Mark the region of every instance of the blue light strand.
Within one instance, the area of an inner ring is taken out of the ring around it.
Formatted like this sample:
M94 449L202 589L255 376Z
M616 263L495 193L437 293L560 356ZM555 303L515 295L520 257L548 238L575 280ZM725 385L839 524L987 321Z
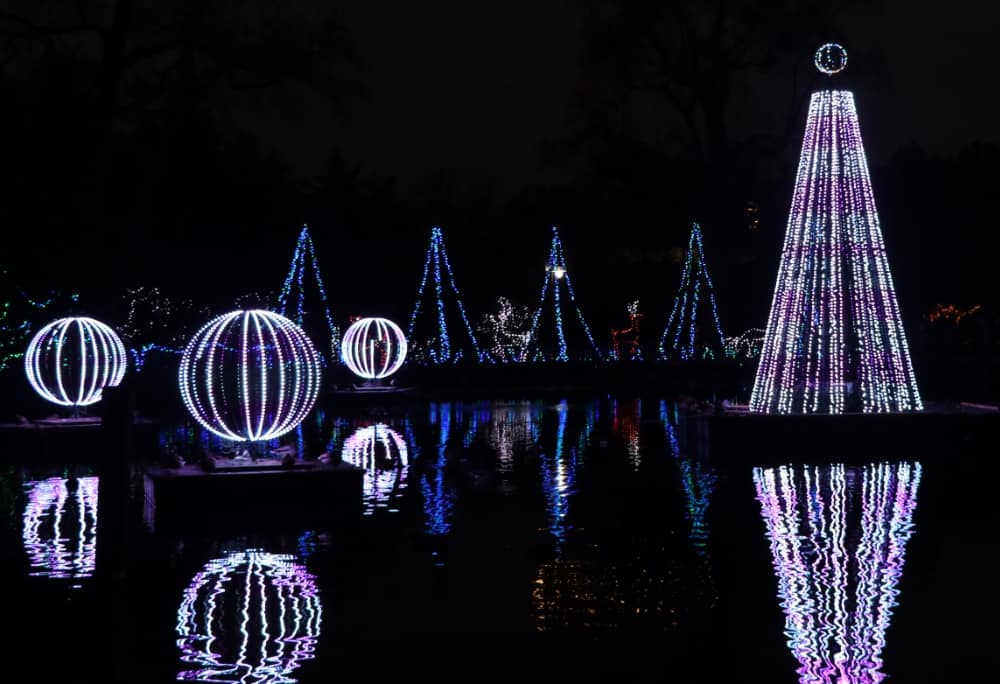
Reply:
M427 354L433 364L441 364L449 362L456 363L463 358L462 349L452 353L452 344L448 333L446 316L445 293L441 267L443 263L449 289L454 296L458 311L463 322L474 352L474 358L479 362L493 362L492 357L481 350L465 311L445 247L442 230L435 225L431 232L431 240L429 245L416 301L410 320L407 335L409 343L413 348L420 348L413 335L426 288L428 273L433 273L438 319L438 346L436 350L432 345Z
M546 273L539 299L539 304L533 317L531 331L525 353L526 361L531 355L530 349L534 343L535 349L535 360L548 360L537 341L537 333L542 312L544 308L549 279L553 277L556 281L553 285L553 306L559 349L553 360L567 362L570 357L564 334L559 289L559 281L565 280L570 301L574 305L578 318L593 351L595 358L600 359L601 355L588 325L577 302L575 293L565 261L562 245L557 228L553 226L549 257L546 266Z
M697 357L696 336L697 317L700 300L700 291L703 285L708 295L715 332L713 339L703 345L702 354L703 358L721 358L725 355L724 338L719 319L714 287L705 262L701 228L698 223L694 223L691 230L685 263L674 304L659 344L659 355L661 360L679 359L690 360ZM685 332L687 337L686 344L680 341Z
M149 352L154 351L176 354L184 353L182 349L177 349L166 346L153 343L149 343L140 346L138 349L129 347L128 351L132 358L135 372L140 372L145 364L146 358Z
M307 264L306 259L307 254L318 289L326 322L330 331L330 359L323 358L325 363L338 364L340 360L340 340L339 331L333 321L324 284L318 264L314 245L307 225L303 224L293 255L291 266L284 282L279 298L279 314L292 319L302 328L304 321L304 312L305 290L303 279ZM293 280L296 286L296 311L294 319L289 312L289 302Z

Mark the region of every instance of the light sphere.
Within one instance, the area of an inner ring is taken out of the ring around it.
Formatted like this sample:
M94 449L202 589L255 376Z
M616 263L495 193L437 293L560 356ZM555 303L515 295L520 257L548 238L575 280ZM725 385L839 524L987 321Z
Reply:
M842 45L835 43L826 43L817 49L814 58L814 64L819 71L827 75L832 75L843 71L847 63L847 51Z
M127 363L126 350L119 336L106 324L89 317L67 317L52 322L43 327L31 340L25 353L25 371L30 384L36 392L46 400L62 406L84 407L101 401L104 387L117 386L123 379Z
M287 318L266 310L238 310L213 318L192 337L182 355L179 372L180 393L189 412L203 427L222 438L240 442L270 440L281 436L298 426L314 405L319 393L321 376L321 359L312 342L300 328Z
M342 360L355 375L370 380L385 378L399 370L405 360L407 349L406 338L399 326L385 318L372 317L359 319L349 327L344 336L341 347Z

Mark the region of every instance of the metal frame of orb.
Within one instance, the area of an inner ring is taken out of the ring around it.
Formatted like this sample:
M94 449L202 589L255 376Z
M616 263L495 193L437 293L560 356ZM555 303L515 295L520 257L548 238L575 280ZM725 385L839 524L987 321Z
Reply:
M395 373L404 363L408 347L405 335L399 326L390 320L378 317L361 318L352 324L345 333L341 345L342 360L352 372L362 378L369 380L382 379ZM377 360L376 345L382 343L386 348L380 352L382 358ZM374 325L375 337L370 336Z
M62 406L83 407L100 402L103 388L118 385L124 377L127 363L126 351L123 342L114 330L104 323L88 317L66 317L46 324L31 340L25 353L25 372L32 387L43 399ZM72 383L77 370L79 379L75 387L66 383ZM78 354L75 358L66 354ZM65 372L69 361L69 373Z
M183 352L179 370L180 393L189 413L206 429L222 438L237 441L264 441L276 438L292 430L305 418L318 397L322 370L320 357L312 342L300 328L284 316L265 310L238 310L213 318L194 335Z

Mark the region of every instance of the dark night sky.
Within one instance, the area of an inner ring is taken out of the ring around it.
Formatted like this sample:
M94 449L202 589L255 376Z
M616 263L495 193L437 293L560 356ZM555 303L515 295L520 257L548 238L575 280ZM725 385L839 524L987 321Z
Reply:
M297 182L312 182L325 173L332 150L374 177L396 178L402 197L419 202L421 182L439 170L450 170L466 181L493 181L496 207L517 196L526 185L565 182L567 169L543 164L540 148L566 132L583 73L583 17L578 0L537 0L533 2L434 0L418 3L383 0L336 0L341 19L356 44L366 96L348 102L346 120L321 96L305 94L295 115L252 105L234 111L238 123L251 131L262 149L275 151ZM872 165L884 164L901 146L913 143L931 153L948 157L975 140L1000 142L1000 93L995 86L994 31L1000 24L1000 5L969 0L934 3L883 0L840 14L843 35L831 36L849 49L862 130ZM48 242L30 241L0 259L37 286L53 281L61 287L84 272L96 292L149 281L168 288L182 282L188 291L238 294L254 282L259 289L275 289L284 277L299 222L311 213L295 200L279 206L253 227L202 218L196 200L180 195L168 201L192 206L179 227L155 231L129 223L109 228L109 236L96 239L75 229L71 219L61 225L64 249L53 260ZM594 327L604 331L637 293L650 306L652 326L660 326L677 280L677 264L651 265L641 286L631 287L628 262L613 262L614 250L632 246L668 249L683 243L692 215L664 230L660 210L676 200L654 166L649 173L646 231L631 243L628 225L607 225L607 240L567 216L522 215L508 208L501 228L474 214L444 227L461 284L478 315L502 293L532 303L548 243L548 222L560 223L577 290L595 304ZM405 216L391 228L384 217L358 215L348 224L334 206L311 223L339 316L372 307L398 316L411 307L434 209ZM761 306L734 318L745 328L764 316L777 262L794 165L789 158L784 191L775 194L766 223L773 246L758 246L760 266L727 274L725 230L740 232L743 196L718 198L736 204L731 225L706 225L706 250L719 255L715 275L724 311L728 292L740 293L750 276ZM728 122L735 137L770 131L792 107L786 74L775 72L737 84ZM889 249L908 249L904 225L895 225L889 212L885 225ZM352 255L359 243L383 265L379 284L365 274L376 267ZM256 190L234 187L224 201L237 202ZM298 0L290 5L302 11L325 6L318 0ZM876 176L876 199L890 198ZM804 112L796 119L793 137L801 136ZM497 251L493 245L505 241L515 243ZM76 257L91 249L90 262ZM27 212L17 221L30 225Z
M437 0L415 4L375 0L338 0L366 66L364 77L370 96L355 106L350 124L336 123L321 101L302 121L258 120L254 128L270 139L305 176L321 171L331 144L341 147L350 159L378 171L415 179L430 168L450 167L496 176L514 185L540 178L536 147L564 125L568 98L578 73L579 11L572 0L536 0L532 2ZM1000 140L1000 92L995 87L994 33L1000 24L1000 5L970 0L936 3L885 0L882 7L855 8L841 20L849 36L837 36L853 54L881 49L886 61L886 77L858 94L869 158L881 162L901 145L914 140L928 151L948 155L972 140ZM783 97L786 83L769 82L763 91L748 86L740 93L747 131L767 124L773 111L767 99Z

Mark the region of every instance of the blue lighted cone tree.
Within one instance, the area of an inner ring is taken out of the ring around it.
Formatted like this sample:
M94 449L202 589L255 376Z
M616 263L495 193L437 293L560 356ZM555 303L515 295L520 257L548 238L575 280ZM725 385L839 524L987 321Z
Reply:
M448 258L441 229L435 225L432 231L416 303L410 319L407 340L411 350L410 358L434 364L454 363L464 359L476 361L491 361L490 357L482 351L469 322ZM427 288L429 275L433 281L436 304L435 327L431 325L431 332L423 334L418 330L419 316ZM466 332L468 345L454 344L449 334L449 306L445 298L452 300Z
M721 358L725 355L723 335L718 316L714 287L705 262L702 235L699 224L694 223L690 233L686 259L676 297L659 345L659 359L664 360L690 360L700 358Z
M317 345L326 364L338 365L340 358L340 339L339 328L333 323L327 296L315 252L315 247L309 232L308 226L304 224L299 234L290 268L279 296L279 313L294 322L314 340L320 340L323 323L314 318L307 322L306 315L310 311L306 304L306 287L305 271L310 269L318 291L318 301L312 304L321 309L330 340L328 350L324 350L322 345Z
M756 379L748 408L758 413L816 413L839 414L847 411L886 412L918 410L922 408L885 249L852 92L832 89L812 93L784 246ZM817 51L816 66L825 73L834 74L846 65L846 51L830 43Z
M565 261L562 244L556 227L552 226L551 244L538 306L533 317L529 341L525 348L525 360L541 361L599 360L601 355L576 299ZM579 345L571 354L568 342L563 310L568 306L572 306L583 335ZM551 308L546 305L551 291Z

